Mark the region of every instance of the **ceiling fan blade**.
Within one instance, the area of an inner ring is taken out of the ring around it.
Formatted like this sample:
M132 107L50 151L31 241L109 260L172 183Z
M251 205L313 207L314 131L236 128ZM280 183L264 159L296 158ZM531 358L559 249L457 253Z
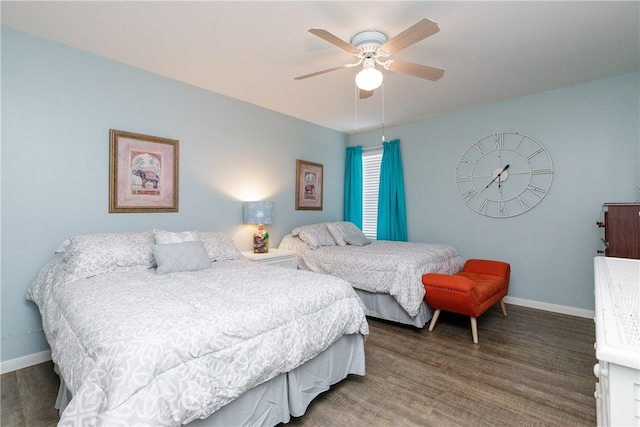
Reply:
M342 69L350 68L358 64L346 64L344 65L343 65L331 68L300 76L294 78L294 80L300 80L312 77L326 73L339 70Z
M351 54L357 55L360 51L358 49L345 41L332 34L326 30L319 28L312 28L307 31L329 42Z
M368 91L360 89L359 92L359 99L365 99L370 97L373 95L373 91Z
M444 70L423 65L408 62L391 60L383 68L396 72L421 78L434 81L440 79L444 74Z
M440 30L437 23L425 18L384 43L379 49L388 54L391 54L399 51L415 43L436 33Z

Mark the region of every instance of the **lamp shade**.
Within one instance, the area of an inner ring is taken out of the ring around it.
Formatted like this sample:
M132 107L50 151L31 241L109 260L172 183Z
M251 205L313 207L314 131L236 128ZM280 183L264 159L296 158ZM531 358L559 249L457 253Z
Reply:
M274 216L274 203L271 201L250 201L244 203L244 224L272 224Z

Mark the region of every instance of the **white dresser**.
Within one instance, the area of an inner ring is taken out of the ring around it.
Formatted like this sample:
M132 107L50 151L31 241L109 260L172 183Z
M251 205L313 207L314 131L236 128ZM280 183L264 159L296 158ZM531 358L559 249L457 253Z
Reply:
M640 426L640 260L604 257L595 257L594 262L595 290L596 355L598 362L594 367L594 373L598 379L595 392L597 420L598 426Z
M291 251L279 249L272 249L270 248L268 253L255 253L252 251L243 251L242 253L244 257L255 262L264 264L296 269L297 269L297 254L295 251Z

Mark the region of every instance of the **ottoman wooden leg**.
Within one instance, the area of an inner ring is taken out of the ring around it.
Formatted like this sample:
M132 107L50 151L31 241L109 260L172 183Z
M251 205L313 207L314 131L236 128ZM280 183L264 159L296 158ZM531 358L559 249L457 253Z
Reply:
M478 342L477 323L477 318L472 316L470 316L472 332L473 341L476 345Z
M436 309L433 316L428 329L430 331L432 331L435 325L441 311L441 309Z

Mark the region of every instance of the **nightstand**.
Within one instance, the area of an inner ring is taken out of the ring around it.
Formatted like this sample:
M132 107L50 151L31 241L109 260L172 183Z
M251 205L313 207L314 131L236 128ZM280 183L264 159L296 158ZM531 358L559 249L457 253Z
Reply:
M263 264L288 268L297 269L297 253L294 251L283 250L270 248L268 253L255 253L252 251L243 251L242 255L249 260Z

